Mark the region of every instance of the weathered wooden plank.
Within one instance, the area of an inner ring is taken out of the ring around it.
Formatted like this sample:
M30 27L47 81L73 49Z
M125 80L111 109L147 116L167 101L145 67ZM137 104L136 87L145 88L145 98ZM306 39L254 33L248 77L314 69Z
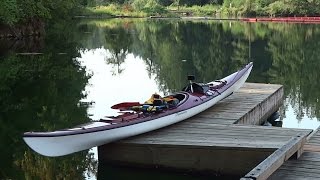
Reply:
M320 178L319 173L308 173L304 172L296 171L292 169L281 169L278 174L274 174L267 179L270 180L313 180L318 179Z
M308 137L308 141L304 147L305 152L306 151L313 152L320 152L320 126L318 129L313 132L315 133L313 133Z
M185 130L183 129L178 129L180 130L175 129L174 131L169 131L163 132L161 131L148 134L148 136L140 136L141 139L146 138L155 138L168 140L169 139L180 138L184 139L188 138L189 139L193 137L213 138L215 139L220 137L229 138L242 139L251 140L249 139L263 141L267 140L267 141L271 140L276 141L282 141L282 139L284 139L288 140L289 135L293 135L295 134L291 132L287 134L283 132L279 133L278 135L276 131L269 131L258 134L253 134L255 133L248 134L247 135L245 131L234 131L230 130L222 131L218 131L210 130L208 131L205 129L202 131L192 129L184 129L188 131L189 132L183 131ZM133 140L137 139L140 137L135 137ZM271 133L274 132L276 133Z
M315 140L313 141L318 141L320 137L320 127L319 127L315 130L314 131L314 132L308 136L307 141L308 139L308 141L307 145L309 142Z
M320 161L320 153L316 152L304 152L299 160L310 161Z
M191 125L200 124L206 124L210 125L208 124L214 125L212 124L228 125L232 124L236 119L230 119L214 118L208 118L196 117L198 118L193 118L192 121L191 121L187 123Z
M272 180L276 180L281 179L286 180L295 179L299 180L310 179L320 179L320 168L319 170L320 164L320 153L308 152L304 152L298 160L290 160L285 163L268 179Z
M308 177L310 178L312 178L310 177L318 179L320 178L319 171L318 169L295 169L285 168L281 168L282 173L283 172L287 172L287 174L289 174L290 170L292 174L298 175L301 174L299 175L304 175L306 179ZM271 175L270 179L273 179L274 179ZM284 179L286 179L285 176ZM296 171L294 172L291 171Z
M300 154L299 152L302 148L302 147L306 140L308 134L299 133L298 135L292 138L284 145L273 153L266 159L257 166L242 178L240 179L243 180L248 180L252 179L257 180L264 180L266 179L274 172L287 160L295 153L297 152L298 156Z
M281 165L281 169L289 169L297 171L310 171L317 170L315 171L320 172L319 167L318 168L319 164L318 162L307 161L303 161L297 160L299 161L290 161L287 163L285 163L282 167Z
M134 141L121 141L121 143L142 144L146 143L151 144L174 144L174 143L183 145L198 146L218 146L218 144L221 144L225 146L232 146L236 145L238 147L242 147L240 146L246 147L246 146L250 147L271 148L276 148L281 147L281 146L285 140L274 142L265 142L268 140L262 140L256 141L253 139L238 139L218 137L213 139L204 138L202 137L189 139L183 138L173 137L175 138L170 138L166 139L162 138L153 138L141 139L137 139Z
M304 151L315 152L320 152L320 145L318 144L308 144L304 146Z
M171 136L171 133L180 132L183 136L188 133L197 133L195 132L204 133L208 133L220 135L227 135L231 133L239 133L239 135L250 136L254 135L257 136L261 135L262 136L268 135L277 137L295 135L297 131L298 132L303 132L307 131L310 132L309 130L297 129L280 128L274 127L267 127L263 126L259 127L245 126L233 126L229 125L229 126L213 124L201 123L183 123L163 129L146 134L144 134L149 136L158 134L161 135L166 135ZM248 134L249 131L252 134Z
M283 168L280 170L282 174L280 175L282 176L281 180L283 179L287 179L288 175L295 176L304 176L304 179L320 179L319 170L315 169L309 170L290 169L283 169ZM279 176L279 174L278 173L277 175L273 175L268 178L272 180L275 179L280 179L275 177Z
M144 141L149 144L151 140L152 141L160 143L166 143L175 141L176 142L188 142L191 146L193 142L195 144L204 143L208 143L213 145L217 143L222 140L225 141L225 144L244 143L250 141L249 144L262 144L266 145L273 144L277 145L282 144L288 140L290 136L274 136L270 138L263 136L254 136L246 135L248 136L242 135L232 134L223 136L223 135L206 134L194 133L195 134L190 133L183 135L181 135L178 133L174 134L168 134L170 135L160 134L150 135L146 137L142 136L143 137L136 137L132 139L127 139L119 142L126 143L143 143ZM273 147L276 148L277 146Z

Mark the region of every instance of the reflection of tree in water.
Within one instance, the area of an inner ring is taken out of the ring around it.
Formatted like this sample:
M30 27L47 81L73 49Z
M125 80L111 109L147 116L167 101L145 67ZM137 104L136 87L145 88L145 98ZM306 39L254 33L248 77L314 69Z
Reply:
M151 78L152 74L156 73L154 71L154 66L153 68L154 65L152 59L147 58L145 61L146 63L146 67L147 65L146 69L148 73L148 77Z
M179 90L187 84L186 76L189 74L196 74L197 80L205 82L222 77L227 74L238 69L242 65L248 62L248 40L240 34L234 37L230 28L226 29L221 23L193 22L175 21L132 21L129 26L124 27L121 21L115 22L112 19L113 26L108 25L103 30L105 41L104 46L113 54L105 60L111 64L115 64L119 71L122 72L120 66L124 61L127 54L131 53L142 58L146 62L150 78L152 73L154 74L161 90L166 91L174 91ZM181 61L186 58L187 64ZM96 30L96 32L101 32L101 30Z
M276 25L273 27L276 31L270 39L268 46L273 58L273 67L269 71L270 76L274 78L272 82L284 84L285 88L285 94L290 98L289 102L292 106L298 120L301 120L304 116L308 116L310 118L320 118L320 105L318 100L320 96L320 90L319 92L320 85L318 78L320 75L319 71L320 65L320 56L317 50L319 46L320 29L314 25L288 24L286 25ZM283 31L284 27L286 31Z
M121 26L114 26L116 27L108 28L104 29L104 34L105 42L106 42L105 46L109 51L111 55L110 57L106 57L105 59L107 64L113 64L116 69L117 70L112 71L113 75L120 74L125 70L121 68L121 64L124 63L128 53L129 53L130 47L132 42L131 33L129 29L126 29Z
M86 178L97 174L97 161L93 158L93 153L89 153L86 151L80 152L67 157L60 157L50 158L39 155L29 150L24 153L23 159L18 159L13 163L22 169L25 173L24 175L25 179L40 179L44 180L61 179L71 180L78 179L86 179Z
M0 179L56 179L56 177L64 178L70 174L69 179L83 179L83 171L90 167L92 172L96 172L96 162L87 151L57 159L53 158L46 158L28 149L27 145L22 141L22 133L26 131L43 131L54 130L71 126L90 121L87 117L87 106L78 106L78 101L85 97L83 90L88 82L89 76L87 76L85 69L77 62L72 59L78 55L76 48L67 46L70 48L64 49L65 55L57 55L57 52L62 52L58 49L54 49L42 55L27 56L11 55L0 57L0 136L0 152L2 156L0 166Z
M223 59L212 58L214 55L224 57L223 52L215 51L217 48L211 46L218 46L222 38L212 38L218 36L219 28L216 32L215 26L211 27L208 25L200 23L169 21L151 21L147 23L136 23L135 26L138 36L134 37L133 46L132 50L134 54L138 54L145 60L148 67L149 73L155 74L160 89L164 91L176 91L181 89L187 83L186 76L191 73L196 73L199 75L198 80L212 80L213 76L206 78L203 76L207 73L211 73L218 69L221 71L215 63ZM188 59L187 63L182 62L183 59ZM210 64L215 64L215 66L209 65Z
M112 67L117 69L113 69L112 74L115 75L120 74L122 73L124 69L121 68L121 64L124 63L128 53L128 51L126 50L121 49L119 52L113 52L113 50L110 50L111 56L112 57L105 57L105 60L107 64L110 64L114 66Z
M320 95L318 90L320 85L317 81L320 58L319 54L314 50L319 48L319 28L314 25L259 23L252 24L228 22L224 23L211 22L165 21L132 21L129 26L123 28L119 19L117 26L113 26L104 30L105 34L116 31L119 36L122 32L123 37L118 36L111 38L106 38L106 47L114 52L118 52L123 48L123 52L131 53L142 58L146 63L150 75L154 74L160 89L165 92L179 90L187 83L186 74L195 74L198 81L206 82L213 79L222 77L236 70L242 65L248 62L250 56L254 63L254 69L251 76L249 77L249 81L266 83L275 83L284 84L285 96L289 97L289 103L294 107L298 120L306 115L309 117L320 117L318 97L314 99ZM187 62L181 62L184 58ZM289 107L285 104L284 108Z

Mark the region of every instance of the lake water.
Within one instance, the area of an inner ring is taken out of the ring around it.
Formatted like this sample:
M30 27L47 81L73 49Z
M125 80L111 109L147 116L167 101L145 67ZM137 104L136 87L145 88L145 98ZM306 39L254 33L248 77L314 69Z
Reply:
M98 172L96 148L63 157L49 158L38 155L28 148L22 140L22 133L26 131L46 131L69 127L117 113L109 107L123 101L145 101L153 93L167 94L181 89L187 82L186 75L195 73L197 81L203 82L224 77L250 61L254 61L254 68L247 82L284 84L285 98L283 105L280 109L280 118L283 122L283 127L316 129L320 124L318 120L320 116L319 90L320 62L320 26L311 24L251 23L227 21L220 22L214 21L154 20L138 19L112 19L110 20L94 20L51 25L47 28L47 37L13 41L0 40L0 113L0 179L106 179L110 178L119 179L115 174L129 175L145 179L150 177L184 179L199 179L190 175L152 171L146 177L146 170L120 169L112 169L114 173L108 168L100 166ZM38 55L26 55L26 52L42 52Z

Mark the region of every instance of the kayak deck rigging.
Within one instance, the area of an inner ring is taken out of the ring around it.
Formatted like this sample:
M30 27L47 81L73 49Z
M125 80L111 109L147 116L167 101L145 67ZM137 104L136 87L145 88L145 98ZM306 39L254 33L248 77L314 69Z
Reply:
M188 97L184 92L187 92L196 97L197 97L203 101L206 97L213 96L216 92L219 96L221 93L217 90L227 84L227 81L222 81L218 80L207 84L197 83L192 83L184 88L182 92L172 95L166 96L162 98L159 94L153 94L150 99L143 104L136 102L130 103L126 103L126 105L133 105L128 107L119 107L122 103L112 106L115 109L121 110L117 113L121 113L121 115L115 116L106 116L107 119L101 119L97 122L103 122L112 124L116 124L124 122L133 121L139 119L145 118L154 114L159 114L165 111L169 111L174 109L184 102L185 102ZM193 91L191 94L191 90ZM194 101L198 101L197 99Z

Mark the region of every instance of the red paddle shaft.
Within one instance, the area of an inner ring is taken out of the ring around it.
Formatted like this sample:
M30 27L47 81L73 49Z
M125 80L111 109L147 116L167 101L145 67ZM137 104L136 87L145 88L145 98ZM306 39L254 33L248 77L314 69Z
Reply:
M111 107L113 109L122 109L134 106L138 106L142 105L138 102L124 102L122 103L116 104Z

